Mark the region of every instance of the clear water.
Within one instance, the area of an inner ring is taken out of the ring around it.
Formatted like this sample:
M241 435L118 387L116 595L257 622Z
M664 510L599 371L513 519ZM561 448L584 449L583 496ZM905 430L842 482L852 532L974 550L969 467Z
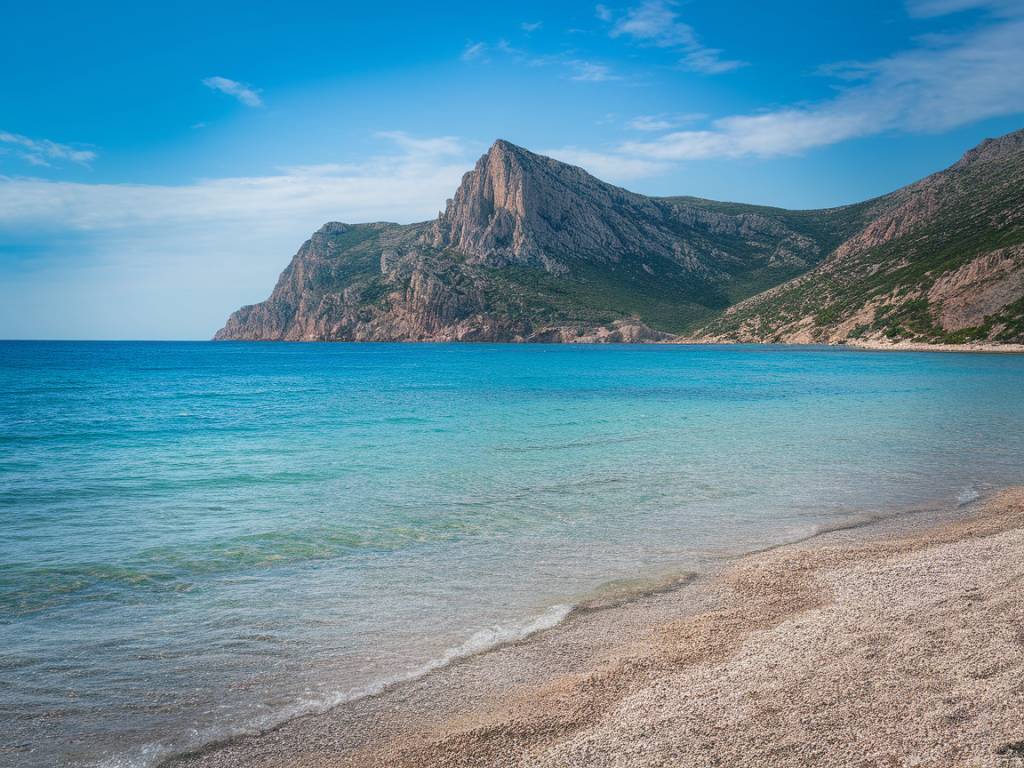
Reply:
M222 344L198 343L5 343L0 346L0 723L0 765L148 765L182 749L349 699L482 647L553 624L575 603L607 584L701 569L722 556L809 534L818 527L866 514L969 501L993 487L1024 481L1024 356L890 353L761 347Z

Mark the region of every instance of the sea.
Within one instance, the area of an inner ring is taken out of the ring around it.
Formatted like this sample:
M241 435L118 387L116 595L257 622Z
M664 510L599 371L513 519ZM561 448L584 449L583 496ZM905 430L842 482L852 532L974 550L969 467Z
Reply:
M456 660L552 627L583 603L710 570L739 554L884 516L966 507L998 488L1024 481L1024 355L860 351L846 348L761 346L47 342L1 342L0 355L0 765L27 768L60 766L147 767L197 747L367 696Z

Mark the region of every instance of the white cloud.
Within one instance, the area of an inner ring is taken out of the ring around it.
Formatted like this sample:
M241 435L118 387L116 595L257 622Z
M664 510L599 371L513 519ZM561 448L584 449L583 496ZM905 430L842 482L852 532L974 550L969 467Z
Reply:
M519 26L523 31L527 33L531 33L540 30L543 26L543 22L538 21L536 22L524 22Z
M509 56L518 61L525 61L531 59L531 54L525 50L514 47L506 39L501 39L494 45L494 49L498 52Z
M722 50L713 48L699 48L686 54L681 62L686 69L707 74L722 74L746 66L746 62L721 58Z
M0 227L47 226L56 221L69 230L88 231L212 222L274 227L300 216L305 227L329 220L365 221L380 218L409 221L432 216L457 185L469 162L459 141L453 137L415 138L399 130L377 134L397 145L403 152L376 156L360 163L288 167L275 176L206 179L187 185L94 184L0 177Z
M460 57L463 61L488 64L492 62L492 57L496 60L510 61L514 63L531 67L536 67L565 64L567 57L565 53L547 54L537 54L527 49L514 46L507 40L500 39L495 42L478 42L467 45Z
M1019 0L908 0L907 5L908 14L916 18L932 18L970 10L985 9L997 15L1019 15L1022 11L1022 6Z
M251 107L259 107L263 105L260 95L260 91L240 82L219 76L214 76L203 79L202 83L209 88L232 96L245 105Z
M602 4L595 5L595 14L598 19L605 22L611 21L613 17L612 11L606 6Z
M26 136L5 131L0 131L0 144L4 144L14 148L15 152L19 157L32 165L41 166L49 166L54 161L67 161L87 166L96 157L96 153L91 150L78 149L71 146L44 139L33 139Z
M708 74L719 74L731 71L746 65L743 61L723 58L721 49L705 47L699 40L693 28L680 20L671 3L664 0L648 0L641 5L630 10L614 24L610 32L611 37L628 37L648 45L679 50L683 55L680 64L687 69Z
M635 117L628 122L627 126L633 130L651 132L667 131L685 124L705 119L708 115L701 113L691 113L689 114L651 115L643 115Z
M368 164L295 166L276 176L213 179L180 186L121 184L88 184L20 178L0 180L0 227L47 226L56 221L68 229L93 232L111 229L189 225L207 222L234 223L270 227L299 215L309 224L335 219L360 220L383 218L415 219L418 215L429 216L449 195L466 167L462 164L446 173L423 162L401 163L399 158L381 159ZM448 183L433 185L438 173ZM412 189L402 187L414 182Z
M459 138L451 136L422 138L414 137L403 131L385 131L376 133L377 137L392 141L409 155L416 156L423 158L439 156L459 156L465 154L466 149Z
M601 64L580 60L574 60L568 62L573 71L569 78L576 81L593 82L604 82L622 79L613 72L609 66Z
M991 23L959 38L926 40L917 47L877 61L848 65L846 80L856 83L841 90L835 98L815 104L788 107L760 114L728 116L714 121L708 130L670 132L652 141L627 142L618 149L623 155L662 160L683 160L716 157L772 156L796 153L812 148L889 131L937 132L986 118L1024 112L1024 19L1010 18Z
M865 115L807 111L793 109L753 116L740 116L724 118L714 121L712 130L686 131L672 132L649 142L626 142L620 149L627 154L664 160L686 160L719 157L737 158L751 155L765 157L792 153L862 135L873 127L869 118Z
M634 130L645 131L653 131L657 132L670 130L675 127L675 123L665 119L652 116L639 116L629 121L628 126Z
M471 61L479 59L486 53L487 45L481 42L467 44L460 57L464 61Z
M238 306L265 298L288 260L306 238L326 221L422 221L435 217L472 163L452 137L416 138L399 131L381 135L399 147L359 163L293 167L273 176L208 179L185 185L91 184L0 177L0 232L6 242L45 242L49 249L21 262L5 264L0 286L0 337L209 337ZM61 306L42 319L38 306Z
M619 183L655 175L666 170L668 164L649 159L625 156L621 154L593 151L570 146L566 147L543 150L542 154L552 157L561 161L582 167L595 176L603 180Z

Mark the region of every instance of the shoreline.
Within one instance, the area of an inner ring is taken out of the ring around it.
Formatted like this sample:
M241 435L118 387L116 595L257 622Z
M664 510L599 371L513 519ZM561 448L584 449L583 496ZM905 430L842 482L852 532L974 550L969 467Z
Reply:
M683 338L662 342L651 342L687 346L726 346L739 345L762 346L775 346L791 348L802 347L817 347L841 349L853 349L865 351L941 352L986 353L997 354L1024 354L1024 344L1010 343L968 342L960 344L909 342L908 341L890 342L851 339L841 342L800 343L778 342L753 342L718 340L689 339Z
M859 349L875 351L969 352L976 353L1019 354L1024 352L1024 344L1002 344L978 342L967 342L963 344L933 344L909 342L893 342L861 341L851 340L844 345L840 345Z
M664 688L681 675L704 674L700 699L730 697L729 675L710 673L716 666L735 664L738 655L758 655L750 640L837 605L811 583L823 580L840 593L863 580L863 573L841 579L843 567L862 568L868 563L928 552L936 547L964 548L974 541L1016 536L1024 546L1024 489L1014 488L995 495L974 512L950 507L864 521L738 557L708 574L605 604L575 606L565 621L520 640L457 660L423 677L392 686L375 695L317 714L296 718L260 735L243 737L169 760L161 765L211 768L224 766L615 765L706 765L673 752L673 758L634 751L665 729L649 723L653 691L658 691L658 708L693 701L694 690L664 699ZM739 753L712 740L688 756L707 761L728 755L734 765L757 757L756 764L807 765L777 752L779 733L768 733ZM765 679L756 677L746 683L747 709L764 696ZM680 733L658 749L671 751L693 743L694 733ZM777 661L773 676L785 680L794 670ZM1011 670L1024 671L1020 652L1007 662ZM643 740L629 729L644 721ZM688 722L684 705L673 717ZM984 754L1011 743L1011 735ZM1015 697L1024 717L1024 697ZM752 591L737 603L737 592ZM716 722L707 712L702 722Z

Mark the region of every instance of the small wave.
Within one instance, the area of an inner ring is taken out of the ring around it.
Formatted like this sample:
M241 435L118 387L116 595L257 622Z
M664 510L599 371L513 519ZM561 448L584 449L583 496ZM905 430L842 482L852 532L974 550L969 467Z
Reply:
M558 603L524 623L485 628L474 633L464 642L445 651L439 656L409 671L382 679L357 689L340 692L330 696L299 701L283 709L241 725L190 731L186 737L177 743L149 743L129 753L105 759L97 764L97 768L147 768L164 762L173 757L200 751L242 736L257 734L279 726L298 717L321 714L341 705L379 694L396 685L418 679L456 662L502 646L517 642L558 625L572 613L574 606Z
M643 577L616 579L605 582L592 591L586 599L582 600L579 606L580 611L601 610L622 605L635 599L671 591L691 583L699 577L699 572L690 570L674 570Z
M883 515L876 513L860 513L846 516L840 519L814 525L811 532L807 538L812 538L831 533L837 533L842 531L853 530L874 524L884 519Z
M967 486L960 491L957 497L957 502L958 506L964 506L969 504L974 501L978 500L981 496L980 492L972 486Z

